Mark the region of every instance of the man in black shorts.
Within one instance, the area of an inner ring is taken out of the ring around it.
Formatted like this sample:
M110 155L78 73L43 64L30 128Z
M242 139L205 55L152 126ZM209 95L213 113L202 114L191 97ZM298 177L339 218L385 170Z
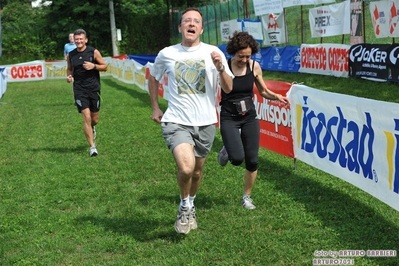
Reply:
M103 58L98 50L90 46L87 46L88 39L86 33L83 29L79 29L74 32L74 40L77 48L71 51L67 57L67 83L73 82L74 97L78 112L82 114L83 122L83 129L90 148L90 156L96 156L98 153L94 140L96 136L95 126L98 122L100 106L100 76L99 71L107 71L107 65Z

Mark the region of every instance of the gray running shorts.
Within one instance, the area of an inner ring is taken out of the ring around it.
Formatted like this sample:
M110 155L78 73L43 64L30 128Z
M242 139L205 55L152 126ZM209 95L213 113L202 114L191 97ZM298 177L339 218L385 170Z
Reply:
M166 143L168 147L171 151L180 144L184 143L188 143L194 146L194 153L196 157L206 157L209 153L212 147L216 131L216 128L214 124L205 126L187 126L169 122L162 122L162 133Z

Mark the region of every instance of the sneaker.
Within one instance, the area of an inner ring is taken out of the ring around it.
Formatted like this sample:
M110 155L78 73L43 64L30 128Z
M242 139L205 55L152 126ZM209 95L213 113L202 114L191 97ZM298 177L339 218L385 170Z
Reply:
M93 134L93 140L97 139L96 138L96 131L95 126L92 126Z
M178 214L174 226L177 233L184 234L188 234L190 231L190 226L189 221L190 211L188 207L184 208L180 206L179 207Z
M247 195L243 197L242 200L242 206L247 209L255 209L256 207L252 202L252 198L251 200L250 196Z
M221 166L225 166L228 162L228 154L224 146L223 147L220 151L218 155L218 162Z
M192 230L197 229L197 225L196 216L195 206L193 206L190 211L189 217L189 221L190 229Z
M98 152L95 145L94 144L91 148L90 146L90 155L91 157L99 155L98 154Z

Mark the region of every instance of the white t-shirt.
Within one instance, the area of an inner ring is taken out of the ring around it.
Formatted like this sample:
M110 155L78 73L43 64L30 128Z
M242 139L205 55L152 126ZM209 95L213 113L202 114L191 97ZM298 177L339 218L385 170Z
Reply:
M173 45L165 48L159 52L149 73L159 81L163 79L165 73L168 78L168 86L169 90L168 107L162 118L161 122L172 122L189 126L201 126L213 124L217 123L217 118L215 106L215 102L217 87L219 80L219 73L214 65L210 54L215 51L221 54L223 63L225 67L225 71L233 78L234 76L229 69L226 58L223 53L218 47L201 42L198 46L192 47L184 47L180 44Z

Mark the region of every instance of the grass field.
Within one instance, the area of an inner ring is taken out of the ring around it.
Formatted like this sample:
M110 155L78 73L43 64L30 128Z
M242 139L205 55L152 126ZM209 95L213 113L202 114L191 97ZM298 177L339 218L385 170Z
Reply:
M206 164L204 180L196 199L196 204L199 228L186 236L176 234L173 227L179 201L174 161L162 138L160 126L152 122L149 97L146 92L111 78L102 78L102 107L97 133L98 156L91 158L83 135L81 118L73 104L71 86L63 80L17 83L8 83L7 91L0 101L0 265L265 265L311 265L317 251L364 250L399 250L399 212L346 182L311 167L299 161L295 170L292 159L264 149L260 150L259 173L252 195L257 210L244 210L240 205L243 187L243 167L219 166L215 158L222 145L219 131ZM394 84L313 75L267 72L264 78L301 82L316 88L380 100L399 102L398 86ZM398 265L399 258L377 258L361 256L352 258L355 265ZM161 108L166 109L167 103L161 99Z

